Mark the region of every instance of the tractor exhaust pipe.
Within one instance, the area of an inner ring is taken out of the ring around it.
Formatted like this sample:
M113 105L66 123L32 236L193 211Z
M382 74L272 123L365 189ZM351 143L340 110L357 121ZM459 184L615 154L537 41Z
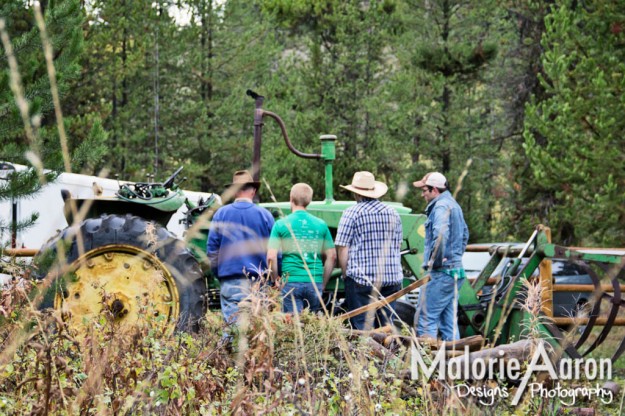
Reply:
M263 116L268 116L274 119L278 124L286 144L290 151L299 157L307 159L323 159L325 164L325 202L330 203L334 201L332 184L333 180L333 169L332 164L335 159L335 148L336 136L332 135L322 135L320 139L322 143L322 154L309 154L301 152L293 146L287 134L285 125L282 119L276 114L262 109L264 97L251 90L247 89L246 94L255 100L254 129L254 141L252 167L252 174L254 181L260 181L260 173L261 169L260 164L263 121Z
M260 177L260 168L261 146L262 137L263 117L263 112L262 108L264 97L248 89L246 94L255 100L254 130L254 140L252 166L252 174L254 181L258 182Z

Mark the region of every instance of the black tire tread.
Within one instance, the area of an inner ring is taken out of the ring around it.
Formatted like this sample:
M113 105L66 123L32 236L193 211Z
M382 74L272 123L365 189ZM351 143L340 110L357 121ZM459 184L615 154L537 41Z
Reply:
M206 310L205 306L206 282L198 262L188 247L171 232L157 224L130 214L122 216L116 215L103 215L98 218L91 218L84 220L81 224L68 227L44 244L36 258L35 262L44 255L56 255L57 245L62 239L70 243L65 260L68 264L76 260L80 253L77 236L81 234L84 248L82 252L86 253L91 250L113 244L122 244L136 247L156 256L167 268L173 277L179 293L180 315L176 330L197 330L199 320L203 317ZM53 307L54 292L51 296L45 296L40 308L48 308ZM36 277L42 280L52 268L44 266L37 270ZM148 239L148 230L153 226L153 237Z

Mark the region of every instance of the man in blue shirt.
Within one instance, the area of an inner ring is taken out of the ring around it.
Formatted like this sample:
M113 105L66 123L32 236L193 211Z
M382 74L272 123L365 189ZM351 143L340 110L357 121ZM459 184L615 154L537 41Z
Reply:
M261 183L254 181L250 173L246 171L236 171L233 177L233 182L230 189L234 192L235 199L233 203L222 207L217 210L212 219L207 244L207 255L210 261L213 274L218 277L220 284L220 298L223 317L227 324L236 322L239 302L249 296L251 289L251 282L260 276L268 268L266 259L267 247L267 241L274 223L272 215L265 209L253 203L253 199Z
M457 307L458 291L464 282L465 276L462 259L469 237L469 231L464 219L462 210L449 191L449 185L444 175L438 172L429 172L422 180L414 182L414 186L421 189L422 195L428 204L426 208L425 239L424 262L422 267L430 273L430 280L421 291L416 327L417 335L436 338L439 331L444 341L453 341L459 338L457 322Z
M388 188L386 184L376 181L372 173L364 171L355 173L351 185L341 186L354 194L357 204L344 211L339 223L335 244L337 247L339 264L343 272L347 309L350 311L369 304L377 300L379 296L386 297L401 289L403 277L400 250L402 239L402 224L398 213L392 208L377 200L387 192ZM393 312L387 307L374 312L358 315L350 319L353 328L361 330L386 325ZM391 302L390 309L395 305Z

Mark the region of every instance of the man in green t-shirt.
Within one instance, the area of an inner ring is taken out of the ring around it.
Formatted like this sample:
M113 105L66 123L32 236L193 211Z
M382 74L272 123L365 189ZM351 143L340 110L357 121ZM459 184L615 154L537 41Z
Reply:
M301 312L306 305L313 311L321 310L321 294L330 277L336 261L336 253L330 231L324 221L307 212L306 207L310 204L313 194L312 188L304 183L298 183L293 186L290 193L291 214L275 223L270 236L268 246L267 260L271 265L274 278L278 277L278 253L282 252L282 273L286 282L282 292L284 298L283 309L286 313Z

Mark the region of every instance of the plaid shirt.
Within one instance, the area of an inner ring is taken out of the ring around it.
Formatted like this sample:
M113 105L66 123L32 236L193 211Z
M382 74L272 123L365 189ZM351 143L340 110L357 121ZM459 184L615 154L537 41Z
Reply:
M400 248L402 241L402 224L398 213L392 208L375 199L363 199L355 205L345 210L340 220L335 242L336 246L348 247L348 261L346 275L359 284L369 286L386 286L402 283L403 275L401 263Z

